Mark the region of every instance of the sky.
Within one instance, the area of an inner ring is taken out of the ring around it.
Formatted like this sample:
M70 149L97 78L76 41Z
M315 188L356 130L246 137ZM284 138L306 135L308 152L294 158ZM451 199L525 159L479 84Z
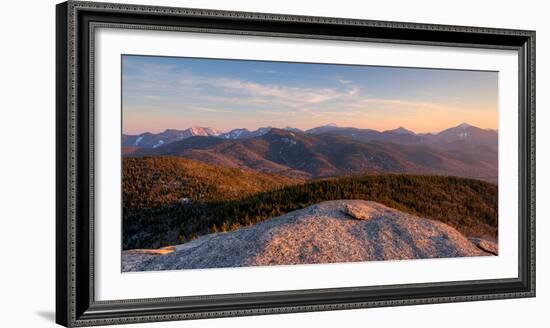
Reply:
M325 64L190 58L124 55L122 59L122 92L123 134L157 133L169 129L184 129L195 126L215 128L223 132L236 128L246 128L250 130L268 126L281 128L289 126L304 129L330 124L346 127L367 128L383 131L403 126L417 133L437 132L462 123L466 123L482 128L498 129L498 72Z

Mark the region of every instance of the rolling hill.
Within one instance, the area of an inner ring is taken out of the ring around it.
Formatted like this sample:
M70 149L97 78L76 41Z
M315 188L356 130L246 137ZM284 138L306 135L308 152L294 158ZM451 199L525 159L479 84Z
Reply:
M245 169L239 169L215 166L187 159L166 157L153 157L149 158L123 158L122 172L123 202L124 208L153 208L173 203L202 202L236 199L264 191L271 190L302 182L285 177L261 173Z

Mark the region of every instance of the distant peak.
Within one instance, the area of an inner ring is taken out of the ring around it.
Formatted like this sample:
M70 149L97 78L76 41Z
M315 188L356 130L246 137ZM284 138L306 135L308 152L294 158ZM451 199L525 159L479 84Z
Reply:
M275 129L271 126L266 126L268 127L263 127L257 128L257 129L253 131L257 133L262 133L264 134L272 130L273 129Z
M401 126L395 129L386 131L387 132L397 133L404 134L414 134L414 132L405 128Z
M171 129L167 129L162 132L158 133L160 135L167 136L174 135L178 135L184 133L184 130L182 130L170 128Z
M279 128L273 127L270 127L266 128L261 128L268 131L268 133L280 133L285 134L289 132L289 131Z
M302 133L302 129L301 131L300 129L289 126L288 126L284 128L284 130L289 131L295 132L298 133Z
M296 136L295 132L292 130L283 129L277 128L270 128L270 129L265 135L273 136L277 136L282 137L280 136L288 137L292 137Z
M468 128L473 126L471 125L463 122L463 123L460 124L456 127L463 128Z
M337 127L337 124L333 123L329 123L329 124L324 125L327 127Z
M208 127L193 126L193 127L188 128L186 131L191 134L197 136L216 136L220 134L218 130Z

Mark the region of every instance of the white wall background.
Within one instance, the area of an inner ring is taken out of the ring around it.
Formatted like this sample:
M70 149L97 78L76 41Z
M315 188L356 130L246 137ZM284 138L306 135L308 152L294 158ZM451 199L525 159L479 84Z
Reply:
M0 160L0 327L54 327L55 199L55 113L54 109L55 53L55 1L49 0L5 1L0 14L0 91L0 144L2 152ZM342 326L375 326L394 327L400 325L431 327L464 327L468 326L515 327L519 326L540 327L548 320L545 311L550 307L549 264L549 243L546 236L550 233L548 191L549 148L546 143L550 136L548 127L550 101L547 91L550 87L550 25L544 1L485 1L467 0L447 2L443 1L355 1L351 0L323 1L318 0L304 1L204 0L200 1L184 0L119 0L120 2L248 11L448 24L533 29L537 31L538 139L537 160L537 219L537 298L358 310L251 317L133 325L131 327L214 327L220 325L228 327L282 327L299 325L321 327Z

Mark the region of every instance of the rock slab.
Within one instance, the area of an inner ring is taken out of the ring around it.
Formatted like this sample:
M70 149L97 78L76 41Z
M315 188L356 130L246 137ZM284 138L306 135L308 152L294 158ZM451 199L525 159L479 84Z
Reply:
M359 200L339 200L323 202L270 219L250 227L244 227L232 232L209 234L187 243L156 251L146 250L129 250L122 253L122 272L215 268L272 265L286 265L347 262L393 260L401 260L498 255L498 248L495 242L474 238L469 239L453 228L441 222L410 215L375 202Z

